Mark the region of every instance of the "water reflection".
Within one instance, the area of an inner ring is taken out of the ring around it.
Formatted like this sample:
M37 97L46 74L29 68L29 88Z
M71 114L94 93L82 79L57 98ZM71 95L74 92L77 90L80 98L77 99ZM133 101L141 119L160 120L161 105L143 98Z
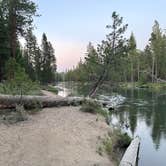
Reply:
M139 165L150 165L150 161L152 161L155 160L156 164L162 166L166 165L166 161L165 158L162 158L162 154L166 149L164 149L166 144L166 95L161 95L161 93L158 93L150 92L146 90L136 89L138 90L125 90L120 92L123 96L127 97L127 101L120 107L118 113L112 115L113 119L117 119L118 120L114 120L121 125L129 124L129 129L128 127L127 131L130 135L134 137L134 136L138 135L143 138L142 141L143 146L141 152L142 152L140 158L141 161ZM148 150L149 155L155 157L149 160L145 157ZM150 137L152 141L152 146L150 143ZM158 153L159 157L157 159L156 157ZM164 144L165 145L161 147L161 143L162 141L162 145ZM149 152L148 148L152 150Z

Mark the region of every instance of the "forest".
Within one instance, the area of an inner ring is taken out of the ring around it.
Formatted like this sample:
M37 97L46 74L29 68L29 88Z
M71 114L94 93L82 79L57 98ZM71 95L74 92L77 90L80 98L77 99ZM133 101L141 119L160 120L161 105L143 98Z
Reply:
M51 42L49 42L45 33L43 33L42 38L41 45L38 44L37 39L33 32L34 27L33 23L34 17L40 17L37 10L37 5L31 1L17 0L13 1L7 0L2 0L0 3L0 82L9 81L15 78L16 76L21 77L26 76L26 78L41 84L47 84L62 80L69 81L93 82L99 80L100 76L104 74L103 81L118 82L138 82L142 83L153 82L165 82L166 78L166 70L165 66L166 62L166 34L164 30L160 28L159 22L155 20L149 40L143 51L138 49L136 40L133 31L128 39L125 34L128 24L123 24L123 18L119 16L116 12L113 12L112 17L113 23L105 27L110 31L102 42L96 46L89 42L85 56L74 69L70 69L65 73L56 73L56 68L57 70L55 52ZM25 38L25 44L20 43L20 38Z
M12 82L13 85L15 80L18 84L18 82L24 83L29 82L33 83L34 82L41 84L46 84L51 83L55 81L56 61L54 49L51 43L47 38L46 34L43 32L42 38L41 45L38 44L36 36L33 34L34 26L33 22L34 18L41 16L37 12L37 5L33 1L25 0L2 0L0 3L0 82ZM25 44L20 43L20 38L24 38Z
M137 44L133 31L128 39L126 39L125 32L129 24L122 25L123 18L114 12L112 16L113 20L113 24L106 27L106 28L110 29L110 32L102 42L95 47L91 42L88 43L85 59L81 60L77 66L73 70L68 70L65 74L65 80L70 81L82 81L86 82L98 80L102 72L102 69L107 67L108 72L107 73L104 80L112 82L135 82L146 83L150 82L152 83L161 82L165 82L166 78L166 70L165 66L166 62L166 35L165 30L160 28L158 21L154 20L154 24L152 27L152 32L146 46L143 51L137 48ZM107 61L110 57L111 62L107 66ZM115 41L115 47L113 45ZM116 27L114 27L114 22L115 24ZM114 32L116 33L114 37Z

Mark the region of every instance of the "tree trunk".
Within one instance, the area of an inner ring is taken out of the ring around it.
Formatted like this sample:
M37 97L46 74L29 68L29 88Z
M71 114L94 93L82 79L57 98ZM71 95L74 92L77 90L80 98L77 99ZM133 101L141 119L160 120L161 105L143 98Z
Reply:
M151 76L152 80L152 83L154 83L154 77L155 71L154 73L155 67L155 56L153 54L152 61L152 72Z
M137 80L139 83L140 77L140 62L138 58L137 67Z
M9 23L10 27L9 25L10 35L10 45L11 53L11 57L15 58L16 56L16 45L17 39L16 28L17 24L16 17L16 4L14 0L13 0L11 1L10 2L9 20Z
M107 69L105 69L104 68L103 73L99 78L97 82L96 82L94 86L90 92L88 96L90 97L94 97L97 91L103 83L105 78L107 74Z
M157 61L157 59L156 61L155 70L155 75L156 81L157 83L158 71Z
M0 95L0 109L7 108L15 108L17 104L18 105L22 103L23 106L28 109L32 109L38 107L44 108L45 107L51 107L68 106L72 105L75 106L79 105L83 102L84 98L78 97L66 97L68 98L57 97L39 96L22 96L22 98L19 97L21 96L4 95Z
M133 74L134 76L133 72L134 68L133 70L133 61L131 57L131 80L132 84L134 81L134 77Z

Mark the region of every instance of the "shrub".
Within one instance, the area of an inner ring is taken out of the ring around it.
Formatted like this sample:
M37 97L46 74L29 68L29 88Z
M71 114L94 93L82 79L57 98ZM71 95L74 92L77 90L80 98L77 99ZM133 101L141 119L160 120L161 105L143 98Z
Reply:
M15 111L10 112L10 114L4 115L3 118L4 123L11 124L17 123L23 121L27 120L28 118L28 116L25 110L24 111L24 107L21 105L16 105L16 107Z
M88 112L94 114L100 114L104 116L108 116L107 115L106 109L105 111L102 107L97 101L89 99L87 100L88 99L84 100L84 101L80 110L84 112Z
M10 58L6 65L6 76L7 80L2 84L0 86L0 93L7 94L18 95L22 96L23 95L29 95L35 91L40 91L40 89L37 83L31 81L27 74L25 73L25 69L21 68L19 64L14 60L16 59Z
M53 86L49 85L47 86L41 86L42 89L45 90L52 92L56 94L58 94L58 90Z
M112 154L113 147L113 143L111 138L109 137L107 137L103 142L104 148L107 154L110 155Z
M27 103L26 104L25 109L30 110L29 112L31 113L35 113L41 111L43 107L42 103L41 102L37 100L33 100L33 102Z
M111 156L111 159L117 163L119 162L119 160L122 156L126 149L129 145L131 141L131 138L126 134L128 133L123 133L119 130L114 130L113 132L109 133L108 134L102 141L102 144L100 145L100 149L99 149L96 151L100 154L104 154L102 153L104 152L109 155L110 158ZM104 151L103 150L104 148Z
M127 133L120 133L117 135L117 139L115 147L116 146L120 148L126 148L130 145L131 141L131 139L128 135Z

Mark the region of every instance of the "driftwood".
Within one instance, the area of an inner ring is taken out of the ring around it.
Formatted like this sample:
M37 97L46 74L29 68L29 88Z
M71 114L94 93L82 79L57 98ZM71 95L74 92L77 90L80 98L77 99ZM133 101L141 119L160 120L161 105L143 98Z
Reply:
M139 152L140 143L140 139L141 138L137 137L134 139L133 140L127 149L121 161L119 166L136 166Z
M22 96L22 98L19 97L21 96L4 95L0 95L0 108L15 108L16 105L21 103L25 106L23 107L30 109L38 107L44 108L45 107L56 107L60 106L79 105L83 102L84 98L76 97L65 97L67 98L58 97L40 96Z

